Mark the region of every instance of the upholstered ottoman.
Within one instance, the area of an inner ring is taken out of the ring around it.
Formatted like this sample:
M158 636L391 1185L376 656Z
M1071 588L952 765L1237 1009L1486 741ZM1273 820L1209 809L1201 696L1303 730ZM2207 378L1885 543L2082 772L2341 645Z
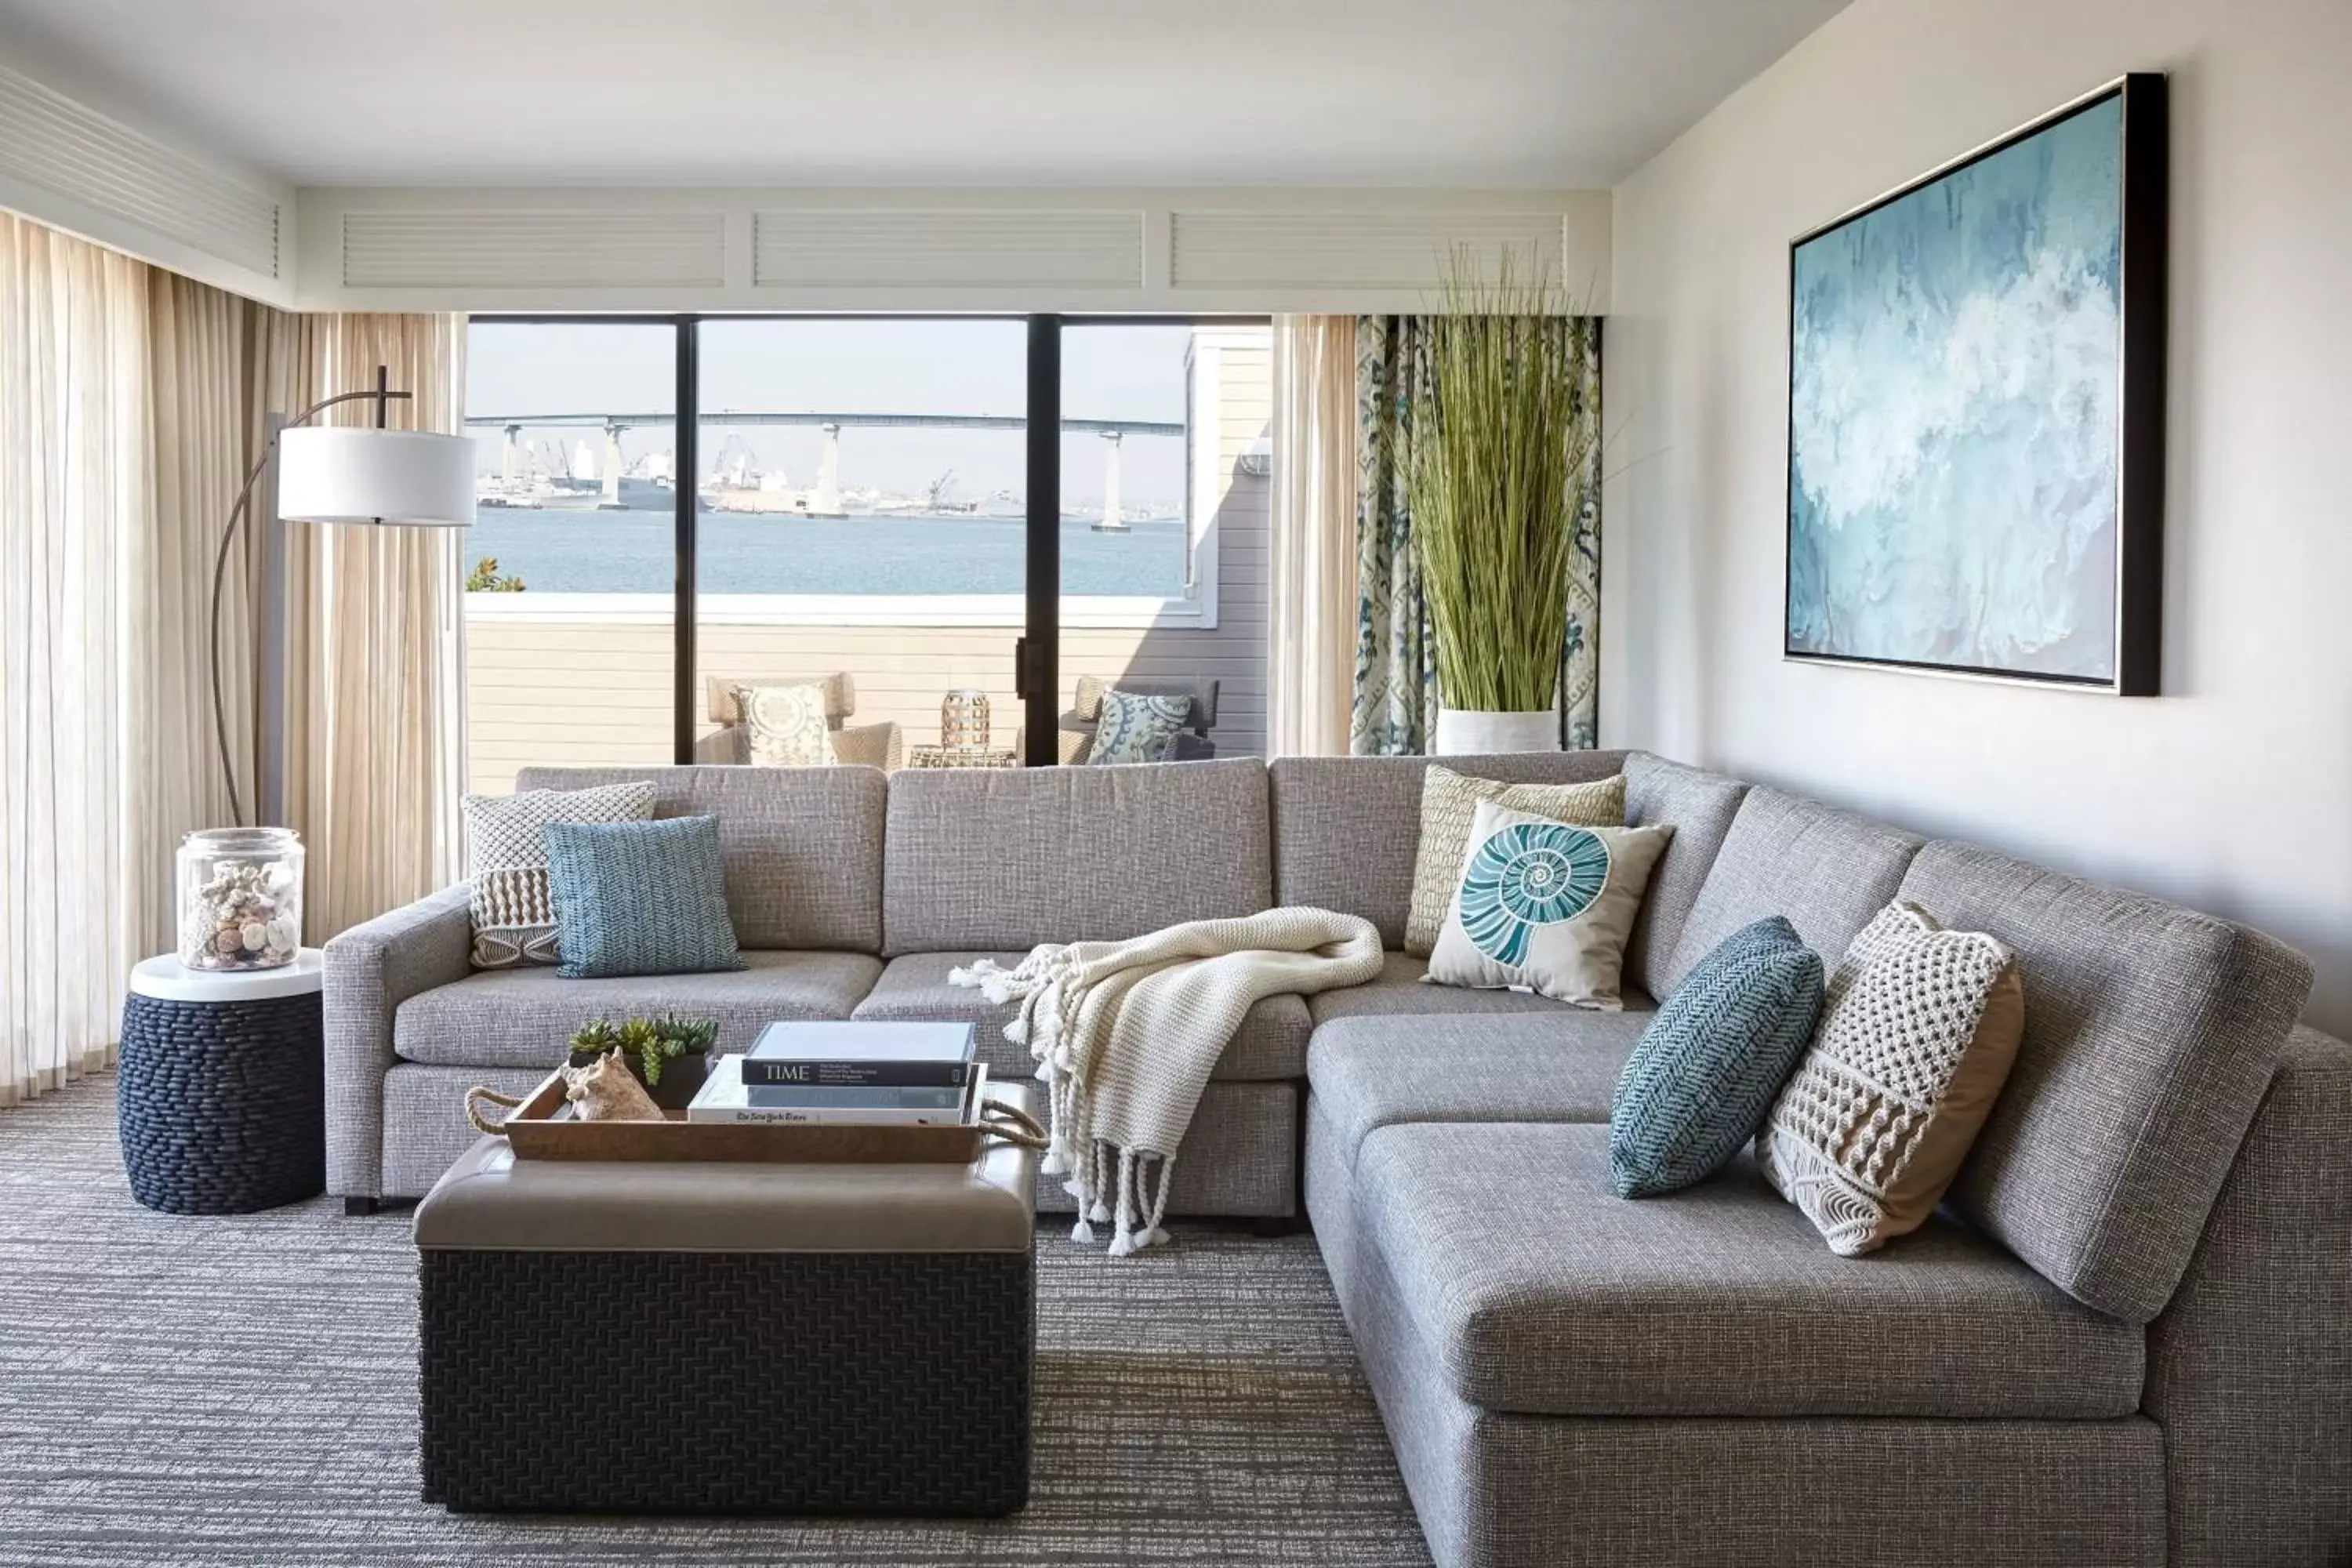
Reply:
M422 1495L452 1510L997 1515L1023 1508L1030 1485L1034 1153L995 1142L971 1165L583 1163L515 1159L502 1139L484 1138L447 1173L418 1206Z

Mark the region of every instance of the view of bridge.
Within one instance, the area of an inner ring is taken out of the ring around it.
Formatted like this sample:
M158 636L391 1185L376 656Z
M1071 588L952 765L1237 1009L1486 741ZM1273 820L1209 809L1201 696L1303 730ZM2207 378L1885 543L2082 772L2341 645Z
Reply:
M793 506L753 510L793 510L814 516L839 516L845 502L840 479L840 437L845 427L1013 430L1027 428L1027 417L1015 415L728 409L701 413L698 423L704 427L791 426L818 428L824 438L816 480ZM521 433L526 429L601 429L604 437L604 459L595 467L601 483L593 505L607 509L623 507L621 435L634 428L675 425L676 416L667 413L569 413L468 416L464 422L468 428L501 429L505 437L498 479L484 490L485 504L499 506L537 505L522 454ZM1120 449L1127 436L1182 438L1188 431L1183 423L1134 419L1065 418L1059 423L1064 433L1093 434L1106 441L1101 520L1095 526L1109 532L1124 528L1120 498ZM708 495L727 486L727 478L716 471L698 487ZM733 489L751 489L739 474Z

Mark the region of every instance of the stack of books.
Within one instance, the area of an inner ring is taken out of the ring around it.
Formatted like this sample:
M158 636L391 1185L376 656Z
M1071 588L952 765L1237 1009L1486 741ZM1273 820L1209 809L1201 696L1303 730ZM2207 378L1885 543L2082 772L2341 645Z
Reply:
M811 1022L770 1024L746 1054L719 1058L687 1111L688 1121L894 1125L961 1125L975 1120L986 1068L974 1059L974 1030L968 1023Z

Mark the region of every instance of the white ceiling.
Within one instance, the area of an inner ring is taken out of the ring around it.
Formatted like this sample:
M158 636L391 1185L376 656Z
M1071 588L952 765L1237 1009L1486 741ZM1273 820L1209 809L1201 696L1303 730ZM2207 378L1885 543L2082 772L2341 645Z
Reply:
M1846 3L1843 0L0 0L0 53L38 77L45 63L110 107L300 184L1204 184L1583 187L1612 185Z

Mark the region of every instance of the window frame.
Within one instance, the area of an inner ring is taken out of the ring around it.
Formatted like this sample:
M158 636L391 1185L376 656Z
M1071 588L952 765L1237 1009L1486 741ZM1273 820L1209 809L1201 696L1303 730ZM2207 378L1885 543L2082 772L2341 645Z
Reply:
M1263 331L1273 324L1271 315L1244 313L1066 313L963 311L485 312L467 314L471 325L669 325L675 330L674 472L681 476L673 511L674 586L667 616L646 606L644 594L469 596L462 613L506 622L563 621L586 614L622 624L672 624L674 761L692 763L700 700L697 630L705 618L717 625L1002 627L1018 637L1027 731L1047 753L1029 763L1052 763L1061 628L1216 629L1220 497L1209 475L1191 474L1185 501L1187 541L1185 592L1176 596L1070 595L1060 593L1059 512L1062 481L1060 415L1061 340L1064 331L1096 326L1169 326ZM1017 321L1027 325L1029 410L1043 397L1055 407L1050 439L1037 439L1044 426L1031 417L1025 430L1024 491L1030 500L1022 594L928 595L793 595L804 603L789 612L760 605L778 595L700 595L697 579L700 411L699 330L704 323L750 321ZM1187 427L1213 431L1219 404L1222 351L1234 343L1218 343L1219 361L1192 370L1187 394Z

